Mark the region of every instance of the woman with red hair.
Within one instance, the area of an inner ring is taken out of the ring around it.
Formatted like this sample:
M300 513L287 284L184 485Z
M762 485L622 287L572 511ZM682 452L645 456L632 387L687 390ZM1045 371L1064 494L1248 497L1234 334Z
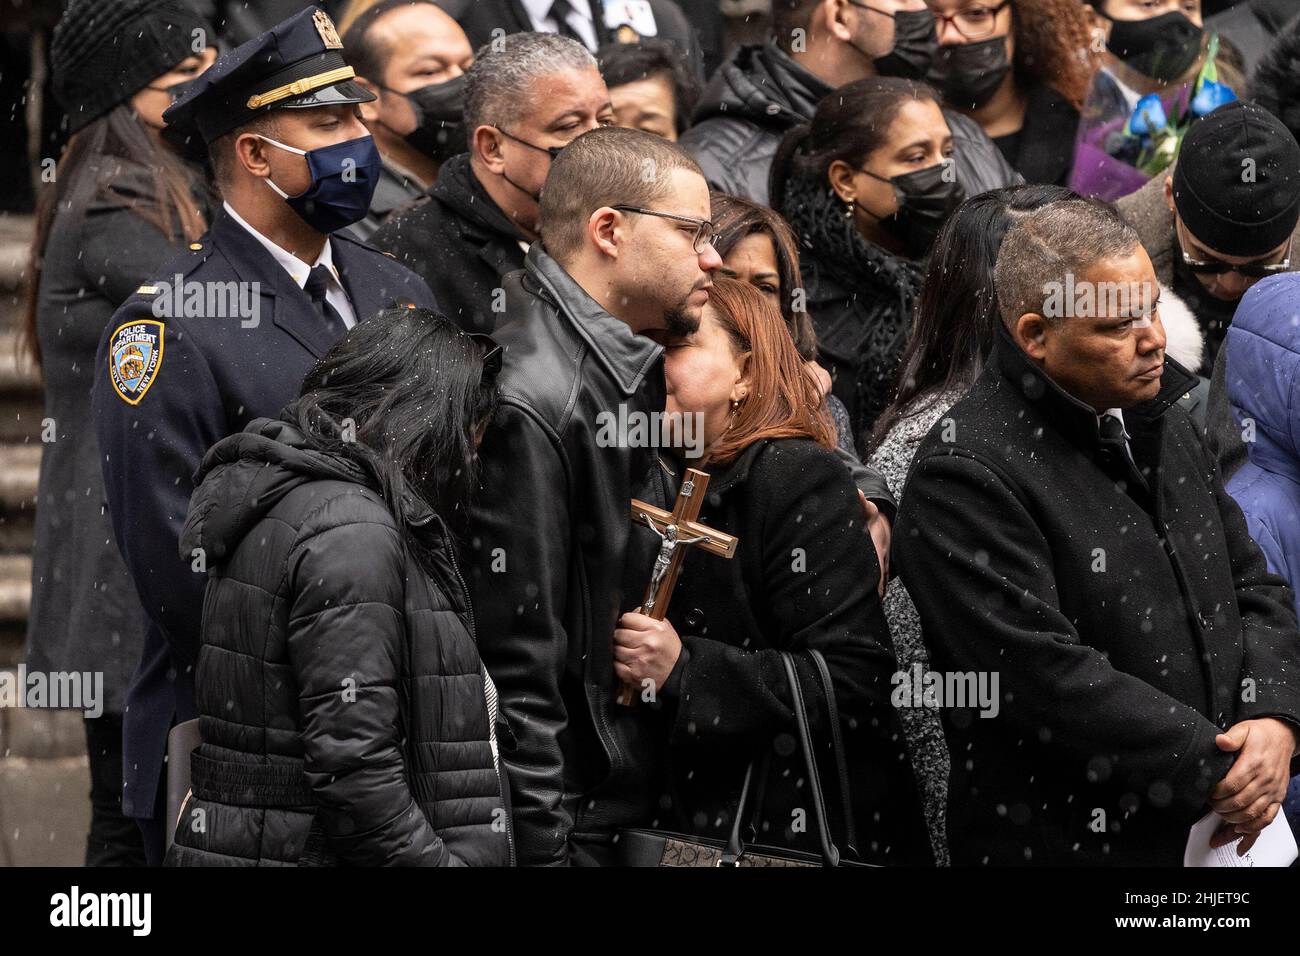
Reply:
M829 708L812 651L819 651L831 676L850 773L849 799L843 800L829 751L818 753L833 836L842 853L848 845L868 862L929 863L929 848L896 714L889 702L896 663L876 586L880 571L855 487L834 451L835 437L821 398L777 308L747 282L718 277L696 333L666 343L667 412L682 424L680 435L702 434L702 457L691 459L666 449L640 498L671 509L685 467L705 469L711 478L699 521L739 538L737 554L729 561L692 548L685 557L666 621L633 612L622 615L614 637L615 674L627 685L652 687L662 712L667 764L658 801L665 815L656 825L701 837L727 839L748 767L756 767L758 799L745 809L760 842L816 852L818 844L808 781L794 740L796 718L780 652L792 652L817 743L830 740ZM642 547L647 575L660 538L648 529L635 534L632 561Z

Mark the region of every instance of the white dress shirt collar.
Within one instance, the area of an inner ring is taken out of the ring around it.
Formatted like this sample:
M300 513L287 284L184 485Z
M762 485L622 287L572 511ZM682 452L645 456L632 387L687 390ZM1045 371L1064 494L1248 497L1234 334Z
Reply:
M254 228L236 212L228 202L223 202L223 207L227 214L258 241L289 275L300 289L304 288L311 269L318 265L325 265L332 279L326 290L326 300L338 313L348 330L356 324L357 316L333 262L331 237L326 236L322 249L315 262L311 265L279 246Z
M565 19L568 24L583 40L590 49L594 50L598 45L594 19L593 6L599 4L601 0L569 0L571 10ZM520 0L534 28L540 32L558 32L558 24L550 15L550 9L555 0Z
M333 264L330 237L326 237L322 250L315 262L309 265L303 260L279 246L259 232L238 214L228 202L224 202L223 207L230 216L263 245L270 254L286 271L300 288L304 286L310 271L315 265L326 265L337 284L342 285L337 271Z

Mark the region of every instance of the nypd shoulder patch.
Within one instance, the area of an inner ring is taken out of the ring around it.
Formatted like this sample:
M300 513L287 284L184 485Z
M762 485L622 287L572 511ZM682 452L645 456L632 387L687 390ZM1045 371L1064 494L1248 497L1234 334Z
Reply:
M154 320L140 320L123 324L114 331L110 339L108 353L110 381L118 395L129 404L137 406L155 381L162 362L164 341L164 323Z

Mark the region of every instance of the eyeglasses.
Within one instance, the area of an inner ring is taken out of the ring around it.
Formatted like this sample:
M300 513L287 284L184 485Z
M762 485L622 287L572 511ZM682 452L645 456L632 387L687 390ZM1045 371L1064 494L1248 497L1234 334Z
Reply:
M995 34L997 15L1010 4L1011 0L1004 0L996 5L972 5L955 14L947 15L931 10L935 23L936 34L941 32L945 23L952 23L957 32L966 40L979 40L988 38Z
M556 159L564 147L562 146L542 147L522 139L506 131L497 125L492 127L508 138L535 150L545 152L549 155L552 160Z
M1249 263L1237 265L1227 263L1220 260L1199 260L1191 258L1186 252L1182 253L1183 264L1192 272L1199 274L1223 274L1229 272L1236 272L1245 277L1257 279L1288 272L1291 268L1290 249L1288 255L1279 263Z
M698 254L702 253L709 245L716 245L718 237L715 233L715 227L712 221L658 211L630 205L615 205L610 208L620 211L652 216L665 219L694 225L696 229L693 239L693 250Z
M482 352L483 376L494 376L501 372L504 348L488 335L484 333L468 333L470 338L477 343Z

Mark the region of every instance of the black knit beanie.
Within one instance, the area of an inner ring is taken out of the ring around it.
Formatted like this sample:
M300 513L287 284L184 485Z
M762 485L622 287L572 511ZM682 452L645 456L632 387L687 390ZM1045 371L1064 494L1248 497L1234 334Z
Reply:
M203 30L202 45L215 45L215 34L207 20L181 0L72 0L53 31L50 54L54 93L68 115L69 133L77 131L131 97L154 78L166 72L194 53L195 30Z
M1173 198L1179 217L1195 239L1208 248L1227 256L1247 258L1265 255L1291 237L1300 219L1300 146L1288 128L1266 110L1254 104L1236 101L1224 105L1194 123L1183 140L1173 175Z

